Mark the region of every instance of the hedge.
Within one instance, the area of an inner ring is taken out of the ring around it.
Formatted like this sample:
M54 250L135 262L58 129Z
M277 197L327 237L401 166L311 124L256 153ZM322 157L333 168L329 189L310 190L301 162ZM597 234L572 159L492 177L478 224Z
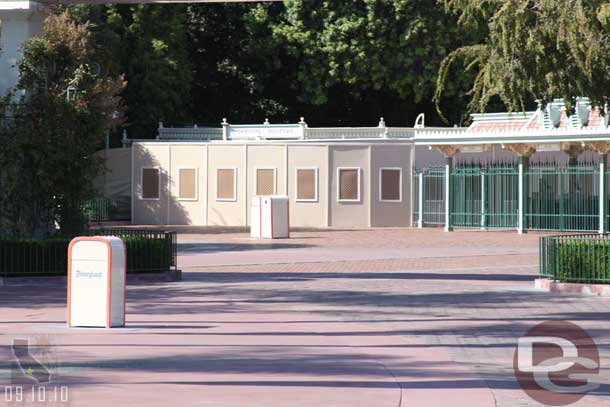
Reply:
M610 283L610 242L607 237L593 236L559 236L541 238L541 276L553 279L562 282L585 283Z
M67 271L67 251L71 239L63 239L34 240L0 240L0 276L28 276L51 275L65 275ZM169 232L165 234L157 234L153 236L121 236L125 243L127 251L127 273L143 273L169 271L175 265L173 255L175 249L171 246L175 243Z

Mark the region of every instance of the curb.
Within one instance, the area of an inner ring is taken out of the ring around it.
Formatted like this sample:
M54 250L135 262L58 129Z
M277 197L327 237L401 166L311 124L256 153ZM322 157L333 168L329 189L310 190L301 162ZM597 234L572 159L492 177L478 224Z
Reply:
M536 279L534 283L535 288L550 292L557 293L576 294L580 294L589 296L610 297L610 285L606 284L569 283L558 282L550 279Z

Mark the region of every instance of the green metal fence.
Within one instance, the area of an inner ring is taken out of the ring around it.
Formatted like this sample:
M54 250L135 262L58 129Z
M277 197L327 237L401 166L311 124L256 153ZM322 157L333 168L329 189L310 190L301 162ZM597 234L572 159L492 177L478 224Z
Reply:
M108 221L115 220L113 221L127 220L131 220L131 202L129 196L112 199L105 197L98 197L84 202L82 207L88 219L93 222Z
M483 172L481 168L477 167L458 167L453 170L450 176L450 193L452 196L450 213L452 226L463 228L481 227L481 219L483 218L482 203L482 188Z
M523 172L523 212L524 229L534 230L583 231L599 231L599 202L600 180L599 167L594 164L582 164L573 166L543 165L532 166ZM450 177L450 226L458 228L517 228L519 224L519 175L518 166L511 164L477 165L461 165L451 170ZM423 189L423 225L443 225L445 221L445 171L443 167L431 167L422 171ZM414 193L415 220L419 220L419 178L416 174ZM606 224L610 224L610 214L607 209L610 205L610 196L606 188ZM610 185L610 171L605 173L606 185Z
M0 275L5 277L14 276L65 275L67 271L67 252L70 238L59 238L43 240L0 240ZM119 236L124 240L127 250L127 273L135 273L161 272L175 269L177 264L177 237L176 232L122 229L101 229L89 231L89 235L106 235Z
M599 230L599 169L593 165L582 165L580 166L568 166L563 168L554 166L544 166L532 167L525 171L525 228L533 230L586 231Z
M562 282L585 283L610 283L610 241L607 235L565 235L563 236L550 236L540 237L539 244L540 268L540 277Z
M489 166L485 174L485 206L485 226L488 228L516 228L518 225L518 201L519 175L517 167L510 165Z
M423 225L434 226L441 226L445 224L445 171L444 167L430 167L423 170Z
M498 165L485 168L476 166L462 167L455 168L450 176L452 197L451 214L451 226L461 228L513 228L517 226L518 218L518 170L512 166Z

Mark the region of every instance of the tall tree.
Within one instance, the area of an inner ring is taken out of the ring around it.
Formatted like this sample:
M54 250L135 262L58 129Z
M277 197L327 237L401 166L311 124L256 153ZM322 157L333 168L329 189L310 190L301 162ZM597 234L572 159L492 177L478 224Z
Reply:
M80 23L90 22L92 34L92 44L100 55L104 56L103 70L112 74L124 74L128 84L123 94L127 110L127 129L131 138L153 138L156 134L157 122L162 121L177 124L192 121L190 108L192 80L192 65L190 59L187 32L187 5L179 4L159 5L142 4L138 5L78 5L69 7L72 16Z
M197 122L217 125L224 116L235 122L261 121L266 117L279 120L286 120L286 115L294 104L296 95L290 80L295 78L291 71L293 62L286 56L281 47L275 47L271 37L271 29L264 24L258 24L254 21L257 11L256 4L227 3L229 4L193 4L189 9L189 33L191 60L194 67L193 96L193 116ZM275 16L283 11L282 4L275 4L265 10Z
M447 74L450 68L459 61L469 70L473 70L476 75L472 85L469 109L483 111L494 97L499 97L511 111L524 110L527 104L537 99L545 103L555 98L564 98L570 110L577 96L588 96L595 105L603 106L608 100L610 85L610 5L604 0L445 0L446 8L459 13L461 26L487 30L488 34L480 44L461 47L448 55L442 64L437 84L436 99L439 103L448 83Z
M19 93L26 96L3 99L1 115L4 119L0 128L0 160L1 164L0 185L2 192L0 202L0 233L27 236L44 236L57 223L64 234L78 233L84 226L85 220L81 204L93 195L92 179L103 169L103 163L92 154L101 147L104 133L122 122L122 105L120 95L124 86L123 79L100 75L95 54L91 48L89 26L73 23L67 13L49 16L45 22L44 35L29 40L24 44L23 57L19 62L20 80L18 86Z
M270 21L276 44L287 48L291 55L298 59L296 78L299 84L301 102L343 112L344 120L361 125L364 120L370 124L382 114L393 123L411 124L416 114L423 110L433 113L432 99L440 63L451 51L459 46L478 40L478 31L460 30L456 17L426 0L383 0L320 1L286 0L286 10L280 21ZM448 88L444 102L457 111L464 102L462 89L466 82L463 74L456 74L453 84ZM268 5L259 5L258 9L266 9ZM459 115L451 118L457 121Z

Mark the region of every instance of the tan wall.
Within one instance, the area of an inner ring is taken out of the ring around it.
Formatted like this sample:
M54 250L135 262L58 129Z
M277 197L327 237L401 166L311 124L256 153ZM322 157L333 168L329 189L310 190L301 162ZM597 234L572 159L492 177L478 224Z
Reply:
M411 159L411 147L407 145L373 145L371 152L371 226L375 227L410 226L410 191L411 169L410 161ZM381 201L380 190L380 169L385 167L398 168L402 170L401 182L402 188L402 198L400 202L395 202Z
M170 207L169 220L169 224L176 225L205 225L206 223L207 179L207 161L206 146L202 145L188 144L172 144L170 158L171 163L170 184L171 198L169 202ZM179 170L182 168L195 168L197 171L197 192L196 200L183 200L179 198Z
M276 168L276 193L290 196L290 221L292 226L303 227L327 227L407 226L409 222L410 192L410 146L394 143L386 145L379 144L371 145L365 143L348 145L304 144L253 144L209 143L134 143L132 148L133 212L133 224L178 224L244 226L249 218L251 197L255 194L256 167ZM379 167L402 167L402 202L379 202ZM338 202L338 167L360 167L360 200L356 202ZM318 196L315 202L296 202L296 168L318 168ZM236 201L217 201L216 196L216 168L235 168L237 172ZM160 200L140 200L141 172L142 167L161 167ZM188 201L178 199L179 180L178 175L180 168L198 168L198 195L196 200Z
M329 146L329 154L330 160L329 165L330 177L331 181L329 196L331 197L330 204L329 225L335 227L370 227L370 161L369 159L370 149L368 145L364 144L362 145L338 146L337 145ZM339 167L360 167L360 200L357 202L338 202L338 195L337 190L338 186L337 171Z
M166 224L168 220L168 191L169 145L163 144L144 144L134 143L132 147L132 166L133 170L132 175L132 223L137 224ZM141 200L141 169L147 167L160 167L160 180L159 199L155 200Z
M288 145L289 167L288 175L289 179L289 186L288 193L290 201L290 225L300 227L324 227L328 226L328 160L328 146L312 145ZM318 199L314 202L304 202L296 200L296 172L297 168L318 168Z
M285 145L253 145L251 144L247 146L247 191L245 192L247 199L247 207L250 208L252 199L256 194L255 185L256 187L256 168L275 168L276 180L276 195L286 195L286 163L287 151ZM248 209L247 214L247 224L250 225L250 214Z
M245 225L246 219L246 201L244 188L246 184L245 159L245 153L246 149L244 145L228 145L210 144L208 147L208 186L209 190L208 199L208 225L241 226ZM236 196L237 200L233 202L225 201L218 201L216 198L216 169L232 167L237 169L237 192Z
M111 198L127 197L131 196L131 149L125 148L117 148L115 149L107 149L99 151L95 154L105 161L106 171L99 175L94 180L94 187L98 195Z

